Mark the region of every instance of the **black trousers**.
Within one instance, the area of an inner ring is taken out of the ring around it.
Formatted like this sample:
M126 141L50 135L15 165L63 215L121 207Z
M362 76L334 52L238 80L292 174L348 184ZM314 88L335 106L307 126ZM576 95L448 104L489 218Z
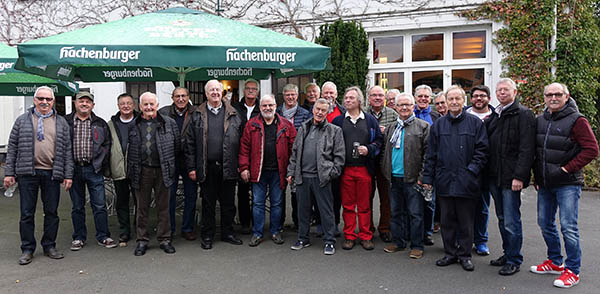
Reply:
M207 172L205 181L202 184L202 214L201 237L214 239L216 231L216 203L218 199L220 205L221 227L221 232L222 236L234 234L233 229L233 220L235 216L235 180L223 180L222 164L212 163L207 163Z
M252 197L250 194L251 190L251 183L247 183L243 181L238 181L237 192L237 196L238 206L237 208L239 220L241 225L248 228L251 224L252 216L252 210L251 201Z
M444 196L439 197L441 206L441 231L445 254L448 258L457 258L461 260L466 260L471 259L471 254L474 232L474 216L476 200L472 198L458 197L451 197Z
M140 189L135 191L137 201L136 214L136 233L138 242L149 242L150 229L148 225L149 219L149 215L152 191L154 191L154 197L156 206L156 210L158 218L157 231L157 238L159 242L170 241L171 239L169 204L169 188L164 185L163 177L161 168L155 167L149 167L143 166L141 171L140 180Z
M129 179L124 179L122 180L115 180L113 181L115 189L116 199L116 209L120 232L119 236L123 238L130 239L131 235L130 212L130 195L134 197L132 188L131 183Z
M329 183L324 187L320 187L318 178L309 178L303 177L303 183L297 187L298 212L299 216L298 239L305 242L309 242L310 221L312 210L312 205L316 202L319 208L321 222L324 234L324 243L335 244L336 240L334 236L335 232L335 219L333 213L333 196L331 192L331 184ZM314 195L314 200L312 200L312 195Z

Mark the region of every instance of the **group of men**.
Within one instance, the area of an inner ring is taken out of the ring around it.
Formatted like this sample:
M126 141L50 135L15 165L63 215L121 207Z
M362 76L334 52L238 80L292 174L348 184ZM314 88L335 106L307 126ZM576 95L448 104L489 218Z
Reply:
M44 233L41 243L45 255L57 260L64 256L54 248L58 225L57 209L60 183L71 195L73 231L71 250L78 251L86 245L85 207L87 186L95 223L97 244L109 248L125 246L131 238L130 199L135 201L135 256L145 255L150 240L148 214L153 193L158 217L156 233L160 248L167 253L176 253L171 240L176 231L175 207L179 178L183 182L184 204L180 232L184 239L195 240L199 231L202 249L211 249L216 235L216 201L220 205L221 241L236 245L244 244L233 229L236 212L235 190L242 234L252 234L249 245L253 247L263 243L267 197L270 211L270 237L275 244L283 244L287 187L291 190L292 219L299 238L290 248L297 250L310 246L309 228L315 219L324 244L323 254L334 255L340 220L344 219L342 248L349 251L358 243L366 250L374 250L373 235L377 230L388 254L410 249L409 257L417 259L424 255L424 245L433 245L432 233L441 227L445 256L435 262L440 267L459 262L465 270L472 271L471 252L473 247L479 255L488 255L487 228L490 197L494 200L502 241L503 255L489 263L500 267L500 275L511 275L519 271L523 258L521 254L522 236L519 193L530 183L530 171L533 166L538 197L538 221L548 248L548 261L530 268L531 272L561 274L554 286L569 287L578 283L581 254L577 224L577 204L583 182L581 169L598 155L598 145L588 122L579 112L565 85L553 82L544 89L546 109L538 118L518 101L515 82L503 77L496 85L497 108L492 107L489 88L482 85L473 87L470 94L471 107L464 107L467 96L462 88L454 85L433 99L436 111L430 106L434 94L428 85L416 86L414 94L374 86L368 89L366 100L359 86L345 89L341 105L337 100L337 86L332 82L306 84L304 104L298 104L298 86L289 83L283 89L283 104L278 107L274 95L266 94L259 99L260 84L252 78L244 82L244 97L233 105L223 99L223 86L217 79L205 83L206 101L198 106L191 105L188 89L176 88L172 93L173 104L159 109L158 97L149 91L140 96L137 114L132 95L122 94L117 99L118 111L107 123L93 113L94 95L82 91L75 96L75 111L63 118L53 110L54 94L49 87L39 87L34 96L34 106L16 120L10 136L4 183L7 187L18 181L21 198L21 265L31 263L36 245L33 220L39 189L44 207ZM112 239L108 227L104 188L104 176L114 181L119 229L118 243ZM554 219L558 207L567 256L564 267L559 236ZM201 188L202 213L200 229L194 229L198 184ZM374 195L378 190L380 218L376 229L372 216Z

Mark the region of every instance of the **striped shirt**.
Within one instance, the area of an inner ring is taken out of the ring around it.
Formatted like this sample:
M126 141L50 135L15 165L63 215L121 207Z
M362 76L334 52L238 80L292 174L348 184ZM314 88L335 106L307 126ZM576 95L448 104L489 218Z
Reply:
M76 116L74 116L74 139L73 137L74 144L73 149L74 159L75 163L91 163L92 157L92 148L91 125L91 116L82 121Z
M388 127L397 121L398 115L394 110L388 107L384 106L382 110L377 114L370 106L367 111L367 112L375 117L378 121L380 126Z

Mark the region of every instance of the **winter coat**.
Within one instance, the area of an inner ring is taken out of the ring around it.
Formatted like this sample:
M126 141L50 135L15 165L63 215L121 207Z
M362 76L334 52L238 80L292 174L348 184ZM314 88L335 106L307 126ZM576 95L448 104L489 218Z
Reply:
M239 160L239 171L250 170L250 182L257 183L260 179L262 170L264 155L265 134L263 120L262 116L257 116L250 119L244 129L243 135L240 143ZM292 147L297 134L295 129L291 122L275 113L275 118L273 123L277 123L276 140L276 146L278 169L280 177L280 186L283 191L287 183L285 179L289 162L289 159L292 154Z
M481 173L487 161L488 139L484 125L479 118L463 111L458 117L454 117L449 113L437 120L431 128L429 138L422 183L435 185L436 195L443 197L465 197L475 199L480 196Z
M429 122L416 118L409 122L405 123L404 132L403 152L404 166L404 182L409 183L414 183L422 179L424 162L428 146L427 146L430 129ZM392 176L392 155L394 147L394 143L390 142L399 122L395 122L387 128L384 133L384 138L380 166L388 182L391 182Z
M120 133L120 130L117 125L120 118L120 112L115 113L107 123L108 125L112 142L110 150L110 163L109 167L110 173L110 177L114 180L122 180L127 177L126 170L126 154L123 154L123 149L121 143L123 134ZM137 117L138 113L134 111L133 116ZM127 150L128 146L125 146L125 150Z
M298 130L302 124L306 121L311 119L312 117L312 113L305 109L300 106L297 106L297 109L295 114L293 118L293 124L296 130ZM283 117L283 113L282 108L284 106L278 106L276 112L282 117Z
M161 167L163 182L166 187L171 187L175 180L176 169L175 164L175 155L181 147L181 143L180 134L176 122L169 117L157 114L156 119L158 122L158 126L156 130L156 146L159 156ZM133 188L139 191L140 187L142 164L143 140L141 133L140 125L143 121L142 114L135 119L135 124L129 131L127 158L127 176L130 180Z
M90 127L92 142L92 165L96 173L104 174L104 172L109 173L110 163L110 152L112 141L108 125L103 119L97 116L92 112L90 116L91 122ZM64 117L69 125L72 142L73 146L75 145L74 128L75 111ZM75 152L73 147L73 153Z
M5 176L14 176L35 175L34 158L34 139L33 112L33 106L16 119L11 131L9 138L5 170ZM73 159L71 138L68 124L64 117L55 114L56 120L56 132L55 153L52 171L52 180L61 182L65 179L72 179L74 166Z

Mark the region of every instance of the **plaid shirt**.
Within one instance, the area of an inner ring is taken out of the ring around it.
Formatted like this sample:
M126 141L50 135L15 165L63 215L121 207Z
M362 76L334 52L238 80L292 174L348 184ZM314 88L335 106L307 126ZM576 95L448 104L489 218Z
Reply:
M397 121L398 115L394 110L388 107L384 106L380 113L376 114L370 106L368 109L368 113L374 116L378 121L380 126L388 127L392 124Z
M75 114L74 119L74 144L73 149L74 159L75 163L91 163L92 157L92 148L91 125L91 116L82 121Z

